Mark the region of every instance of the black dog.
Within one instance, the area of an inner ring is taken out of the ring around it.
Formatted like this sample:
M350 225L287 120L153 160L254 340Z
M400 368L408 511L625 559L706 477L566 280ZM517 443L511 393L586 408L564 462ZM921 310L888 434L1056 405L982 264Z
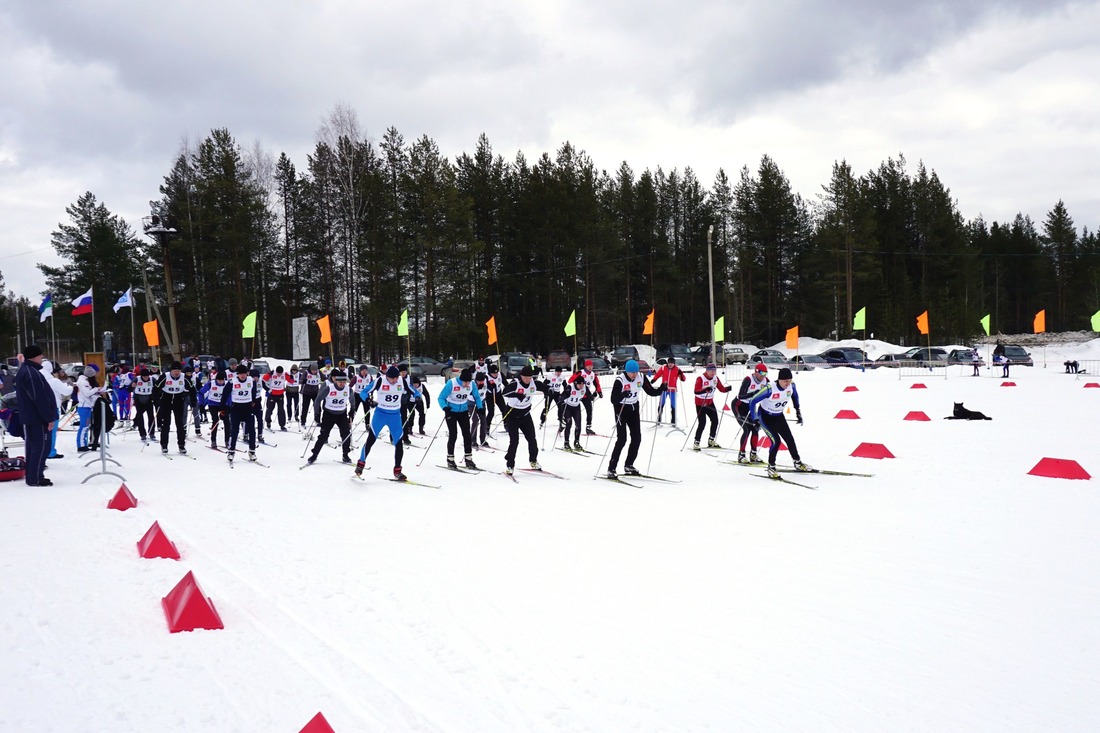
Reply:
M950 420L992 420L992 418L987 416L980 412L970 410L964 407L962 403L954 403L953 416L943 418Z

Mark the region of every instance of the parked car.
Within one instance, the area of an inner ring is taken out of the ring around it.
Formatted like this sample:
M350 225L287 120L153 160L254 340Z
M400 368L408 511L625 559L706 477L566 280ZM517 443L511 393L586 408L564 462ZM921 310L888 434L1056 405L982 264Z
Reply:
M70 378L74 379L83 374L84 364L80 363L69 363L61 365L64 371Z
M448 369L446 363L437 360L431 357L421 356L412 356L407 360L411 366L419 366L423 375L442 376L449 379ZM410 375L413 370L410 369Z
M950 365L956 365L960 364L964 365L971 366L976 362L978 366L984 366L984 360L976 349L955 349L948 353L946 362Z
M786 360L786 356L783 352L773 349L760 349L754 353L750 359L750 362L757 357L769 356L776 357Z
M692 348L685 344L659 344L656 348L656 363L664 363L670 356L676 358L676 363L682 368L686 366L693 366L695 363L695 354Z
M612 350L610 362L610 366L614 368L622 368L626 361L632 359L640 361L646 361L651 364L656 364L658 356L655 349L651 346L643 344L630 344L632 345L617 346Z
M947 354L946 350L938 347L915 347L903 352L904 359L908 361L914 362L921 366L946 366Z
M561 349L549 351L546 360L546 372L552 371L559 366L565 371L569 371L572 365L572 361L568 351Z
M256 359L251 362L251 368L258 370L261 377L266 374L272 371L270 364L265 360Z
M409 378L416 377L423 381L426 379L426 374L421 364L412 364L407 360L403 360L397 364L399 367L403 365L408 368L408 374Z
M789 368L793 371L811 371L817 368L831 368L832 364L819 355L807 354L798 354L790 360Z
M735 346L723 345L722 349L726 363L735 363L746 364L749 358L742 348Z
M880 366L884 367L899 368L905 361L903 354L882 354L873 362L876 367Z
M874 362L870 361L862 350L848 347L838 347L821 353L820 356L826 361L835 366L859 367L868 366L874 366Z
M1017 345L1004 345L1004 355L1010 365L1034 366L1031 355L1021 346Z
M601 357L597 356L589 357L592 362L592 372L598 375L607 375L612 373L612 370L608 362Z
M786 357L781 355L777 355L774 353L764 353L758 352L750 358L748 365L754 365L758 363L764 363L770 369L787 367L788 363Z
M520 371L524 366L528 366L532 357L528 354L519 352L507 352L500 355L499 366L500 372L503 377L510 379L517 377Z

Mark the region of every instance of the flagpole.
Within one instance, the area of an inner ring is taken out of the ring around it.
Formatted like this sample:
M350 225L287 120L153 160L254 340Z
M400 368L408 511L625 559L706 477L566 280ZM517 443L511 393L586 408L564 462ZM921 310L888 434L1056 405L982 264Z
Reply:
M51 331L52 351L54 363L59 365L58 359L56 338L54 326L54 319L51 306L50 323L51 321Z
M92 337L92 348L91 350L94 354L96 351L96 331L95 327L94 304L94 291L92 297L91 311Z
M136 342L135 317L134 313L135 309L133 287L131 284L129 291L130 298L131 326L131 352L130 357L131 367L135 366Z

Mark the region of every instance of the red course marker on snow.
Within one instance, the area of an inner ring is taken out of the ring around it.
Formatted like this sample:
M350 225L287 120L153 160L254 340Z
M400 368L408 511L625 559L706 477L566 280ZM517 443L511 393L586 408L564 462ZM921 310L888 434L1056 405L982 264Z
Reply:
M145 558L156 558L181 559L178 549L167 537L160 527L158 522L154 522L147 532L137 544L140 557Z
M320 711L301 729L300 733L336 733Z
M913 383L910 387L910 389L927 389L927 386L923 383Z
M770 448L772 444L771 439L765 436L760 442L758 447L762 449ZM786 444L781 444L779 450L784 451L788 450Z
M854 457L860 457L877 459L890 458L896 458L883 444L870 443L864 442L859 445L850 455Z
M1090 474L1084 470L1077 461L1070 459L1062 459L1043 457L1027 474L1044 477L1067 479L1081 479L1086 480L1091 479Z
M924 412L920 411L911 411L902 419L909 421L930 421L930 419Z
M834 419L847 419L856 420L860 419L859 415L855 412L851 410L840 410L834 417Z
M1009 381L1005 381L1000 384L1001 387L1013 387L1017 386L1015 382Z
M1100 383L1093 382L1089 382L1084 385L1085 388L1100 388Z
M162 605L171 633L201 629L223 629L224 625L211 600L203 594L192 572L188 572L180 582L162 600Z
M138 503L136 498L130 491L124 482L108 504L107 508L123 511L136 507Z
M845 387L842 391L846 393L851 392L855 392L859 391L858 387L851 385Z

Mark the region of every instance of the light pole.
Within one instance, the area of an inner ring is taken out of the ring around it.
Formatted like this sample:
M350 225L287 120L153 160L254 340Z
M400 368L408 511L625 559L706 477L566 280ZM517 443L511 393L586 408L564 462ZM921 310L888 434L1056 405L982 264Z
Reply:
M707 233L708 255L708 271L709 293L711 344L711 350L710 359L714 364L718 362L717 357L714 325L715 321L714 306L713 274L712 257L712 238L714 227L713 225L709 225Z
M169 248L169 243L173 235L177 234L174 217L169 217L166 222L162 222L160 216L154 215L142 218L145 235L152 237L161 246L166 290L167 305L169 312L170 340L168 347L173 360L180 361L179 342L176 314L176 306L173 287Z

